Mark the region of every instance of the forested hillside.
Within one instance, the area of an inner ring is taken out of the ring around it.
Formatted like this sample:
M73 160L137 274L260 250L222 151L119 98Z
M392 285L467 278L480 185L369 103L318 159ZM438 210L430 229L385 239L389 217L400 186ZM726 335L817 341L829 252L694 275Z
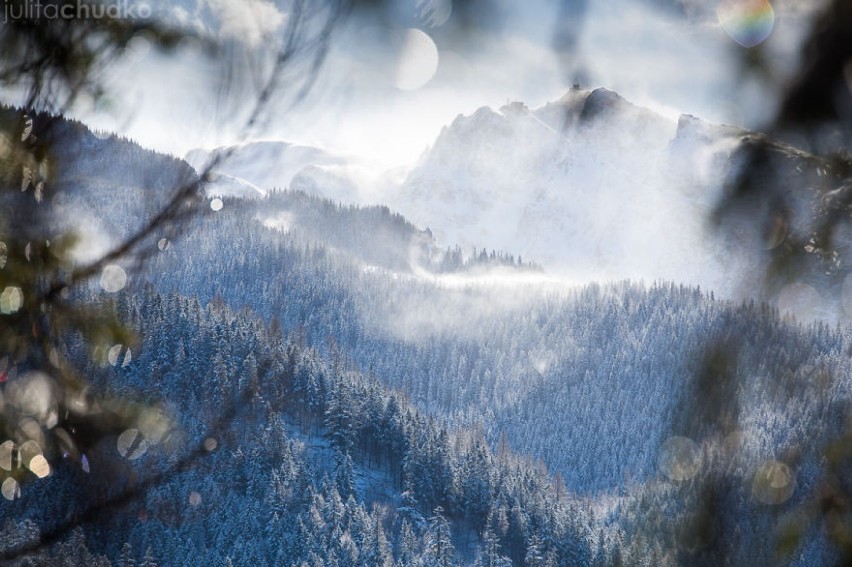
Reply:
M795 454L795 497L785 504L794 509L815 486L821 447L842 433L843 413L849 402L848 337L821 324L803 327L765 306L723 303L697 290L665 284L596 285L576 288L557 285L538 272L520 271L492 280L480 271L449 274L399 272L360 260L358 255L327 247L300 232L296 213L288 231L271 230L244 219L281 206L293 211L306 198L290 193L259 204L230 200L208 227L196 230L186 239L187 258L177 246L155 262L158 285L189 292L188 282L207 282L194 292L235 305L248 304L283 327L294 330L298 339L408 394L420 408L450 423L483 431L492 448L503 444L544 463L563 479L568 492L606 502L588 529L602 529L600 554L611 555L638 531L657 521L647 516L649 501L660 507L696 505L694 494L671 480L661 462L671 450L671 439L687 438L684 458L691 478L701 469L725 468L725 478L740 489L728 505L735 520L724 529L756 531L769 541L773 536L775 512L756 517L749 505L752 476L767 462ZM723 348L728 358L718 379L738 406L726 409L727 423L701 425L701 400L695 401L712 349ZM726 555L769 562L774 554L772 546L750 546L739 540L727 543ZM334 216L369 217L370 210L336 208L326 214L328 235L346 223ZM713 459L722 445L737 459L733 470ZM370 236L353 233L348 250L371 246ZM236 246L252 252L239 257Z
M151 234L146 242L152 256L141 268L125 265L129 278L114 307L139 340L131 345L88 345L79 337L69 337L63 347L70 359L86 363L96 388L80 401L95 408L98 390L149 404L139 426L122 432L87 453L68 450L66 465L1 509L9 536L5 557L16 558L16 548L69 523L81 528L38 552L48 565L71 553L80 562L139 560L153 563L360 565L514 564L519 565L693 564L725 556L738 564L772 564L780 519L794 515L814 497L827 466L825 448L841 436L850 405L849 330L820 323L802 324L763 304L719 301L711 292L667 282L629 282L582 285L559 279L507 252L455 248L385 207L342 206L296 191L277 191L256 199L224 198L173 234ZM43 169L48 183L75 183L74 190L52 196L59 227L74 227L90 237L76 253L81 256L122 236L168 186L198 180L185 163L67 124L68 137L80 136L89 157L71 168L59 162ZM821 530L796 540L794 564L809 565L834 558ZM93 514L85 510L125 489L136 495ZM110 298L91 290L78 299L104 305Z
M204 302L218 296L234 306L249 305L290 329L298 329L308 344L341 352L357 368L374 373L387 384L403 389L423 408L468 425L483 425L494 443L502 433L518 448L542 458L580 491L619 487L627 474L644 478L653 472L654 456L665 434L658 425L676 422L691 380L701 371L702 353L712 337L746 337L738 349L736 374L747 394L741 400L744 415L773 410L776 384L781 379L792 406L784 404L791 429L801 435L817 402L807 378L814 368L824 368L842 385L847 379L843 357L846 341L841 334L818 324L807 329L780 320L776 311L758 305L744 306L717 301L697 290L665 284L623 284L574 287L549 283L539 272L517 271L498 284L479 273L425 275L394 271L387 262L366 263L359 258L374 250L372 236L384 230L351 234L348 247L365 251L347 255L300 230L297 219L286 234L241 220L256 214L254 206L270 212L280 207L298 219L305 198L293 193L259 204L231 201L210 224L192 231L185 244L162 255L155 261L158 285L199 294ZM327 212L325 226L316 216L308 224L329 243L347 218L374 218L373 210L339 209ZM760 428L764 420L754 415L754 440L764 452L778 440ZM385 240L407 251L412 245L401 237ZM372 226L388 225L371 219Z
M104 508L57 548L41 551L36 561L50 563L61 559L93 564L106 556L124 566L131 557L146 566L175 563L322 565L447 565L458 561L492 565L534 557L571 565L584 565L590 557L580 512L545 473L510 453L494 454L477 432L450 431L410 406L403 395L387 390L373 378L347 370L336 360L323 359L314 349L300 346L247 311L236 312L216 302L203 308L198 301L148 290L119 297L117 308L143 341L136 351L119 346L90 370L100 388L148 402L150 415L139 426L103 443L91 453L74 455L38 490L25 490L20 499L3 507L6 524L3 550L7 553L93 505L120 491L143 486L140 498ZM73 341L67 347L79 357L87 346Z

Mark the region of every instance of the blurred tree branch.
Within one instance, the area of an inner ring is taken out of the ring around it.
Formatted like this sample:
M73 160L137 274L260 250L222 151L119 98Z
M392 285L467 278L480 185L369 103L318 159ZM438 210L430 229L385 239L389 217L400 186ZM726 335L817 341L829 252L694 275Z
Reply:
M101 18L43 18L49 5L59 14L64 6L78 7L78 3L61 0L42 2L40 12L33 12L28 0L10 0L5 9L22 15L11 19L0 30L0 87L7 95L23 97L25 103L19 123L5 124L0 191L0 295L0 372L4 386L0 438L10 443L9 496L14 497L20 484L48 474L62 454L84 460L86 451L103 438L134 426L146 406L93 394L83 371L65 355L65 341L78 334L94 351L104 345L131 345L134 339L109 308L93 306L79 300L79 292L94 279L121 265L138 272L157 250L157 240L165 235L173 241L187 225L189 220L209 211L202 186L215 167L230 156L227 152L218 155L196 175L188 176L170 191L140 224L99 257L79 265L72 252L78 240L72 232L57 233L51 198L61 191L45 166L48 158L74 159L74 148L63 147L52 129L63 120L46 113L66 113L81 96L96 101L105 95L103 73L121 63L133 38L143 37L161 50L172 51L188 38L201 45L207 58L220 58L220 64L236 66L234 45L228 48L222 40L157 20L114 17L105 9ZM289 89L297 90L296 102L307 94L325 57L333 31L350 8L346 0L316 3L305 0L291 0L278 51L271 67L260 67L257 86L241 135L245 138L262 118L274 96ZM42 539L42 544L55 540L77 524L140 495L146 487L163 481L174 471L189 466L205 452L197 448L132 491L91 505L82 516L60 524ZM45 469L41 459L22 461L20 448L33 441L49 465ZM221 418L211 429L211 434L223 429L236 413L235 408L224 408ZM5 550L7 561L33 549ZM242 91L234 90L242 105L251 100ZM286 71L291 82L281 82Z
M726 230L725 220L733 215L764 225L767 241L754 244L769 250L763 281L754 283L771 298L791 282L806 281L835 296L835 305L842 309L841 289L851 272L847 229L852 209L852 164L847 145L852 136L852 87L849 71L852 60L852 5L844 0L831 0L816 20L805 43L801 67L788 85L780 86L780 106L775 119L763 129L769 136L759 135L744 141L741 167L712 216L717 230ZM839 564L852 563L852 488L848 481L852 474L852 411L846 403L839 411L846 416L838 438L833 438L817 452L822 455L819 480L807 494L800 494L793 513L781 514L777 506L769 509L776 523L776 549L779 560L789 560L812 528L820 526L838 554ZM705 362L694 381L695 387L681 403L693 408L691 423L673 425L673 434L705 432L720 425L738 406L738 389L730 373L719 369L736 365L736 352L727 352L738 337L709 338ZM701 557L715 561L728 561L735 518L717 505L706 506L737 492L723 473L709 472L693 486L699 500L694 512L697 516L712 517L718 526ZM806 143L813 154L802 157L818 174L815 178L790 172L777 141L786 139ZM757 75L764 73L759 60L752 59L750 50L741 50L747 68ZM735 413L725 426L723 433L734 429L739 421ZM808 385L812 393L827 386L815 381ZM822 426L832 432L832 423Z

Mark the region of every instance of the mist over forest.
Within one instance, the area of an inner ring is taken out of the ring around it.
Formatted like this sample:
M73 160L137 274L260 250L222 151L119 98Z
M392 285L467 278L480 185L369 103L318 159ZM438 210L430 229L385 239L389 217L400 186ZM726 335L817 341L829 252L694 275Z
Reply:
M849 42L850 12L840 1L723 0L713 7L694 1L635 0L508 3L485 0L250 0L164 0L105 17L49 17L49 7L22 0L6 7L0 54L0 561L9 565L206 565L385 566L848 565L852 557L852 284Z

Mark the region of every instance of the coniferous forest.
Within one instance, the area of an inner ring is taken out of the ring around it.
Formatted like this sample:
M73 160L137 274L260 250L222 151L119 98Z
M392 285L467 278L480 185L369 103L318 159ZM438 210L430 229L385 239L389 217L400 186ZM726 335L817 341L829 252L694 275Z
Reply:
M443 248L431 237L385 207L348 207L297 192L278 190L258 199L225 198L219 211L193 220L179 240L152 239L156 253L122 291L107 293L100 284L79 292L70 301L103 306L132 331L133 341L95 348L81 336L67 336L62 355L86 367L94 393L141 404L138 425L98 441L84 452L68 446L58 466L38 490L23 484L18 498L3 505L5 553L34 549L12 564L575 565L696 564L719 552L736 564L771 564L778 555L772 542L784 522L804 513L823 480L827 447L843 435L850 391L848 331L821 323L803 324L764 304L723 301L700 289L663 282L628 282L567 287L548 284L541 269L501 252ZM148 194L131 183L143 171L156 186L193 174L182 161L142 150L127 140L96 138L81 125L59 121L66 133L96 147L94 162L56 170L70 184L85 178L63 203L63 222L81 222L76 212L108 207L116 231L128 230ZM837 556L828 532L813 528L795 546L795 564L829 563ZM506 287L483 276L497 272L518 282ZM703 516L706 497L725 512ZM77 403L98 405L96 394L83 391ZM40 536L61 533L51 545L39 545ZM703 400L694 404L696 391L723 401Z
M0 565L16 566L579 567L852 566L852 124L852 11L840 0L806 3L777 0L557 2L465 0L159 0L150 3L7 0L0 29Z

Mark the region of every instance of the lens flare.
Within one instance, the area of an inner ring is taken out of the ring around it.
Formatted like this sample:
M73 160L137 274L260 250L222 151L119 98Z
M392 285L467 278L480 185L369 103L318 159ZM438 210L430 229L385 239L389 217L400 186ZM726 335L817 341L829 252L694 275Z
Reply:
M106 266L103 270L100 281L101 286L107 293L115 293L124 288L127 282L127 275L123 268L115 264L111 264Z
M24 466L29 468L32 460L39 456L42 456L42 449L37 442L30 440L22 444L19 449L20 458Z
M394 83L400 90L414 90L423 86L431 80L435 74L438 67L439 57L437 47L429 35L417 29L407 29L397 65Z
M0 445L0 468L6 471L11 471L15 466L16 449L15 444L10 440L8 440L1 444Z
M4 497L8 500L14 500L20 497L20 488L18 483L15 479L11 478L6 478L0 487L0 491Z
M666 440L661 447L658 459L658 468L665 476L674 481L683 481L691 478L700 470L700 451L698 445L688 437L674 436Z
M148 443L139 430L132 428L123 432L117 439L117 448L120 455L130 460L134 460L144 455L148 448Z
M774 505L780 504L788 500L796 490L796 480L795 475L790 467L784 463L777 461L768 461L761 466L755 475L752 487L753 494L757 500L765 504Z
M108 361L110 365L115 366L117 365L119 358L123 345L117 344L110 348L107 354Z
M23 294L21 288L13 286L7 286L0 295L0 313L5 314L14 314L23 306Z
M35 371L26 374L6 389L7 401L17 408L21 415L31 417L45 425L55 410L57 402L54 390L53 380L46 374Z
M163 411L158 408L151 408L145 410L139 418L138 429L149 445L157 445L166 435L170 426L169 422Z
M107 351L107 360L110 365L125 367L129 365L132 360L132 353L130 348L126 348L123 344L115 344Z
M717 17L723 29L733 40L743 47L750 48L758 45L766 40L773 30L775 17L773 8L768 0L723 0L717 10Z
M32 458L27 465L31 472L39 478L46 478L50 473L50 467L48 462L44 456L39 454Z

